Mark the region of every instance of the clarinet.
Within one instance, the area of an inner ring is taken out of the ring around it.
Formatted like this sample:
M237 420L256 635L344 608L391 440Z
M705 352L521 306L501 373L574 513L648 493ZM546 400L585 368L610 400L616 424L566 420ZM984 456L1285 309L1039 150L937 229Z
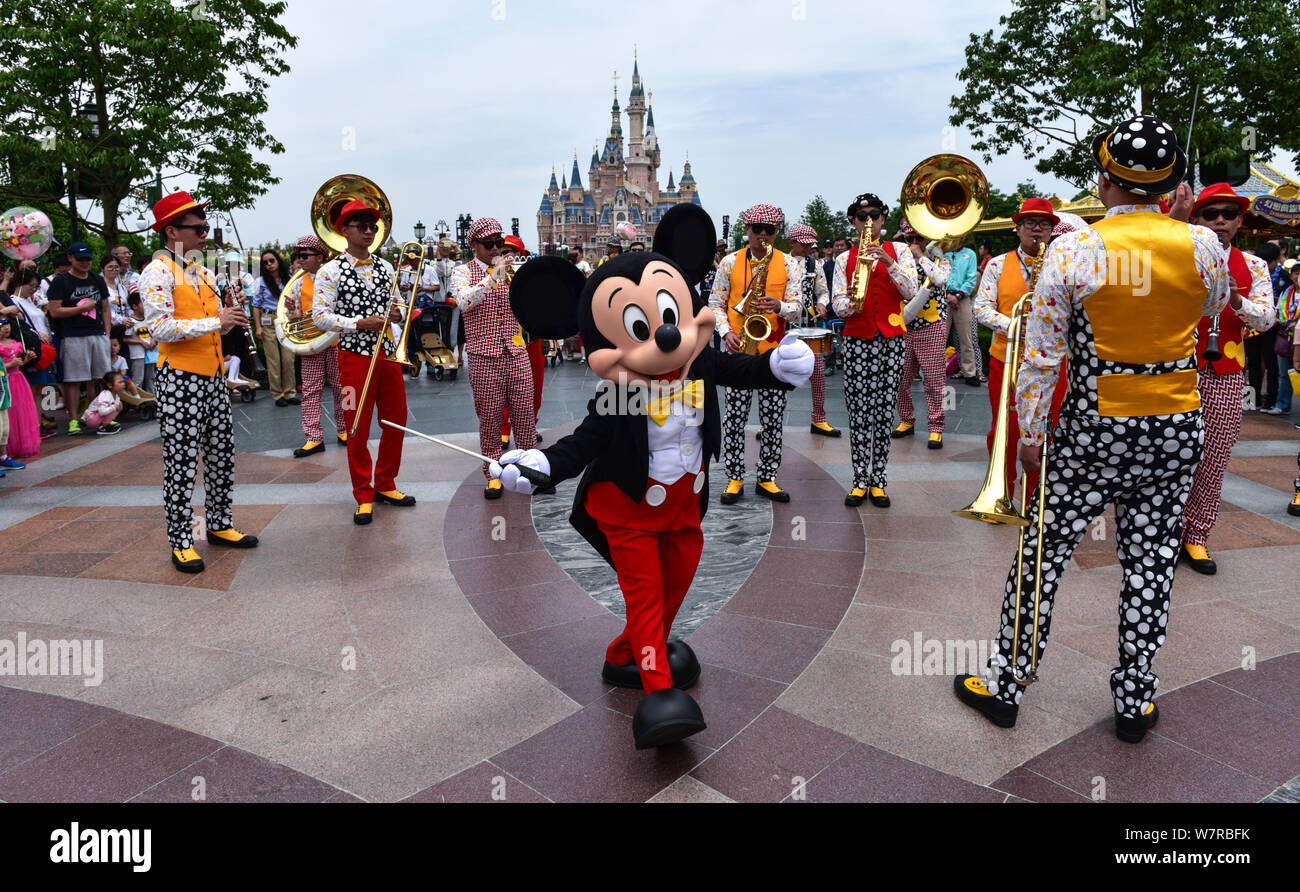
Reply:
M800 324L804 327L812 327L816 322L816 262L815 258L810 256L805 258L805 271L802 283L803 293L806 298L801 308L801 317Z
M1207 361L1214 362L1220 360L1222 357L1219 344L1220 332L1220 315L1216 314L1212 319L1210 323L1205 349L1203 353L1204 357Z

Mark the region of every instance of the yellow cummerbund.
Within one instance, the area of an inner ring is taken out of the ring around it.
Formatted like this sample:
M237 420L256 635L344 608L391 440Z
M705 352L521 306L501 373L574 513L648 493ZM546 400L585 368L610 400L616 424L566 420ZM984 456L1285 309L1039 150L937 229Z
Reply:
M1139 417L1172 414L1194 411L1202 406L1197 386L1198 374L1195 368L1157 375L1139 374L1118 374L1102 375L1097 377L1098 413L1104 417Z

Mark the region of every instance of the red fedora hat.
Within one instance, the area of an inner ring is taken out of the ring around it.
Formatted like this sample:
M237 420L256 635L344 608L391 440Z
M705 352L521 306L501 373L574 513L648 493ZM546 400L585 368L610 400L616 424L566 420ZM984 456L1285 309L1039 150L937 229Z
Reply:
M1249 208L1250 200L1243 196L1238 195L1228 183L1217 183L1204 188L1198 196L1192 208L1192 216L1198 216L1203 207L1210 204L1222 202L1230 202L1236 204L1244 214Z
M1023 202L1019 212L1012 217L1014 223L1018 223L1027 216L1044 216L1050 219L1053 226L1059 224L1060 220L1048 199L1042 198L1029 198Z
M165 226L191 210L207 208L208 202L197 203L187 191L177 191L164 197L153 206L153 213L155 220L152 229L157 232L162 232Z

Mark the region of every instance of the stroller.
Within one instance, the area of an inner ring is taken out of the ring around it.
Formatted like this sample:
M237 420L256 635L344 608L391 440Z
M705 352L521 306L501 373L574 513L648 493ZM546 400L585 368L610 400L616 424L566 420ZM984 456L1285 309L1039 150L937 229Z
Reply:
M121 392L120 397L125 407L136 410L141 421L151 421L157 417L158 407L155 395L139 389L136 395L128 392Z
M431 309L422 309L413 321L411 332L409 336L414 343L410 344L409 354L412 364L409 374L413 378L418 378L423 363L427 364L435 380L442 381L445 373L450 380L456 380L458 373L458 365L453 351L445 346L440 333L441 328L438 313Z

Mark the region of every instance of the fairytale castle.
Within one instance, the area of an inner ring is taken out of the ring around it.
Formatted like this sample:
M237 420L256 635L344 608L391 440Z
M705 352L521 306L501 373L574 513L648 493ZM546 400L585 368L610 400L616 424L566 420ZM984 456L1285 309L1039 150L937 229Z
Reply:
M621 222L635 225L638 238L650 244L659 220L668 209L679 203L701 204L688 157L679 182L675 183L670 169L667 188L661 190L657 177L662 159L653 117L639 73L639 64L635 61L627 109L629 136L625 153L616 75L611 127L602 151L593 151L587 174L589 189L583 186L576 152L570 176L557 182L554 168L537 215L538 241L543 250L556 250L560 244L582 249L586 254L603 254L606 243L616 238L626 247L629 241L616 235L615 229Z

